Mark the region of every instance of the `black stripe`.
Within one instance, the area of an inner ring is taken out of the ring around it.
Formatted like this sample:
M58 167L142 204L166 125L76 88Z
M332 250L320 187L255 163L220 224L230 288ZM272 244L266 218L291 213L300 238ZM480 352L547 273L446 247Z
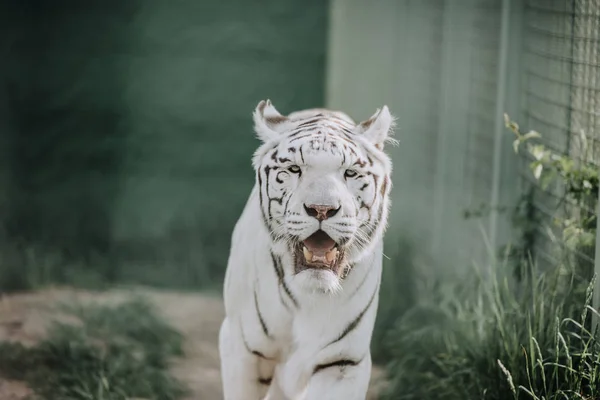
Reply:
M354 132L350 129L346 127L341 127L341 129L345 134L350 135L354 135ZM347 139L350 140L350 138Z
M337 116L332 114L331 114L327 116L329 119L334 120L339 123L348 126L352 126L348 121Z
M299 305L296 299L293 295L285 282L284 277L284 273L280 258L275 256L271 251L271 256L276 273L278 277L279 283L284 290L297 309Z
M267 360L270 360L270 358L266 356L262 353L256 350L252 350L251 353L256 356Z
M281 172L277 173L276 178L276 182L280 184L284 183L282 182L284 181L280 178L280 174L288 174L288 172L284 171L279 171Z
M282 279L281 284L284 290L293 303L296 308L300 307L296 299L292 293L291 292L284 280L283 281Z
M258 357L268 360L273 360L262 353L256 350L252 350L246 340L241 321L239 321L240 326L240 330L243 342L246 350L250 353Z
M291 133L287 135L287 139L290 140L301 134L303 134L309 132L308 130L302 129L296 129L292 131L291 132Z
M271 338L269 331L260 311L258 303L257 293L255 288L254 293L254 298L256 311L262 328L264 334L269 338Z
M351 131L341 130L343 131L339 136L339 138L351 145L356 145L356 143L350 135L352 135L352 133Z
M279 204L280 205L284 204L283 203L283 197L277 197L275 198L270 198L270 202L275 202ZM284 195L287 193L285 192L282 194Z
M312 136L314 133L312 132L310 133L308 133L302 136L297 137L293 139L289 140L289 143L291 143L297 140L300 140L304 138Z
M266 188L265 193L268 200L267 205L267 217L270 221L272 217L271 207L271 203L273 199L270 198L269 191L269 176L271 168L267 165L265 168L265 175L266 179L265 184Z
M295 127L288 136L288 138L294 137L296 135L302 132L306 132L311 130L315 130L324 125L317 122L313 122L315 123L307 123L303 125L299 125L296 129Z
M260 378L259 376L258 382L263 385L267 385L267 386L271 384L272 380L272 378L271 377L267 378Z
M380 225L383 214L385 208L384 199L381 199L378 212L377 217L373 225L374 226Z
M290 195L287 200L284 207L283 214L285 216L287 214L288 206L292 196Z
M267 198L269 200L267 204L267 214L265 217L266 221L270 220L272 216L271 213L271 201L269 197L269 174L271 169L268 165L264 167L265 179L265 194ZM271 224L267 224L268 227Z
M375 195L375 199L374 202L376 199L378 194L377 189L378 191L378 180L379 176L374 174L372 174L373 178ZM368 174L371 175L371 173Z
M304 122L297 125L296 129L307 126L308 125L316 123L324 119L321 117L317 117L315 118L309 119L309 120Z
M364 316L371 306L380 285L377 285L368 303L365 308L361 311L355 319L351 321L335 340L332 341L325 346L326 347L340 341L354 330L359 324Z
M386 198L384 196L380 201L376 216L374 221L372 222L369 221L369 224L366 234L370 240L372 237L377 228L381 222L383 217L383 214L386 208L386 201L385 203ZM371 219L371 210L369 210L369 220Z
M356 295L360 289L364 284L367 280L370 274L368 273L371 271L367 270L361 282L360 283L353 292L351 296L349 297L352 297Z
M387 187L389 183L389 180L387 174L385 177L384 175L384 180L382 185L381 190L380 192L382 196L385 196L387 191Z
M299 149L299 151L302 163L305 163L304 156L303 158L303 153L302 146L300 146Z
M287 303L283 298L282 294L281 293L282 286L280 284L278 287L278 291L279 297L281 302L288 311L290 312L292 311L290 307Z
M265 213L263 201L263 196L262 189L263 191L262 184L262 179L261 170L257 171L259 187L259 203L260 205L262 218L266 228L269 233L270 229L267 217Z
M321 125L317 123L314 123L310 124L305 124L307 125L297 127L292 130L287 134L287 138L288 140L293 138L300 134L314 130L318 129Z
M274 267L276 271L277 276L280 282L283 278L283 274L284 275L282 268L275 255L271 252L271 255Z
M358 360L346 359L340 359L335 361L318 365L314 367L313 371L313 375L325 369L333 367L358 366L362 361L362 359L357 361Z
M246 349L248 352L253 354L254 353L250 348L246 340L245 335L243 330L241 321L239 322L240 326L240 330L242 338L244 344Z

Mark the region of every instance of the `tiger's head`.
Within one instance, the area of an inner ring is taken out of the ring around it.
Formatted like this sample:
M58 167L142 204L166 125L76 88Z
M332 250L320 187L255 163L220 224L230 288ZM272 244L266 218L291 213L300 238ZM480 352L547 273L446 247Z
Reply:
M256 173L262 216L272 241L272 251L292 265L292 280L300 289L330 293L340 289L344 278L356 263L371 253L382 237L387 225L392 164L390 159L383 151L384 142L391 140L389 134L395 122L386 105L370 118L357 124L347 115L341 112L322 109L313 109L295 112L285 116L280 114L268 99L259 103L253 114L255 130L262 143L254 154L253 163Z

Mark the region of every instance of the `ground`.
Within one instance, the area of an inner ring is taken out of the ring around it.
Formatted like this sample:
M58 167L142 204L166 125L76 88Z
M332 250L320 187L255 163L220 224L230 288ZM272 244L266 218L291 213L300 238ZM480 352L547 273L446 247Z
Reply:
M173 360L172 372L190 388L192 393L185 400L199 399L208 400L222 400L218 350L218 333L224 310L222 300L215 295L152 290L148 289L136 289L135 293L141 293L157 306L167 320L185 336L184 350L186 356ZM58 302L83 303L91 301L112 303L121 301L130 295L131 290L116 290L98 293L64 288L56 288L30 293L0 297L0 340L17 340L27 344L32 344L44 337L46 328L51 320L61 318L55 309ZM4 380L0 376L0 400L24 400L31 392L24 383ZM370 391L367 400L375 400L377 392L384 383L382 369L374 367Z

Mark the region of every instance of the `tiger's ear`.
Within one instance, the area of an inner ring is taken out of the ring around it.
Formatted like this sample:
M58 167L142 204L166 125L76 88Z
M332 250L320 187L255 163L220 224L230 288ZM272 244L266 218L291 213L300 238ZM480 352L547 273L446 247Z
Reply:
M372 143L379 149L382 150L385 142L388 141L394 141L390 136L395 125L395 121L389 111L388 107L385 104L382 109L378 109L370 118L358 124L355 129L355 134L363 136Z
M264 142L270 141L278 138L280 134L284 131L286 123L289 119L278 112L269 99L259 102L253 114L254 126L255 131L259 139Z

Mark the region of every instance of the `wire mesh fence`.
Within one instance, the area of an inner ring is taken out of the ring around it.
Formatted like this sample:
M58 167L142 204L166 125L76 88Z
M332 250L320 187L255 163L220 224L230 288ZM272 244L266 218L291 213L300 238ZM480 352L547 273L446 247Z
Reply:
M557 218L578 215L580 219L595 216L596 192L590 196L589 208L584 203L570 204L561 182L547 185L535 177L530 166L533 159L527 152L514 153L510 133L504 128L503 111L518 122L525 131L534 130L542 134L541 142L554 153L570 156L582 164L600 166L600 0L545 0L385 1L367 5L359 1L333 0L331 34L337 39L330 43L331 55L328 64L328 79L337 83L328 90L327 105L362 115L386 102L398 117L400 148L391 150L395 166L392 235L418 235L421 240L420 251L431 256L442 271L449 265L464 265L485 260L491 250L524 239L510 229L508 209L526 197L533 222L532 242L525 245L540 266L557 266L567 257L589 269L594 263L594 246L574 247L565 242L564 229L555 223ZM364 30L370 31L369 60L360 59L350 72L346 62L360 51L352 38ZM358 97L355 82L374 72L387 88L362 88ZM393 68L379 66L392 59ZM368 11L370 24L360 17Z
M598 140L597 118L598 114L600 64L598 54L600 39L600 2L592 0L547 1L529 0L525 6L525 22L524 70L526 77L523 91L526 128L541 132L546 146L557 153L567 155L583 164L599 165L600 161L597 144ZM595 214L595 210L586 206L586 202L574 204L565 199L565 187L554 185L545 187L535 180L527 165L530 159L523 159L521 166L521 190L533 189L533 205L539 220L536 238L532 251L541 265L554 266L565 261L564 257L571 259L584 270L593 270L594 256L593 246L574 247L565 245L562 231L555 221L557 216L564 218L575 215L580 219ZM589 198L589 204L595 204L597 194Z

